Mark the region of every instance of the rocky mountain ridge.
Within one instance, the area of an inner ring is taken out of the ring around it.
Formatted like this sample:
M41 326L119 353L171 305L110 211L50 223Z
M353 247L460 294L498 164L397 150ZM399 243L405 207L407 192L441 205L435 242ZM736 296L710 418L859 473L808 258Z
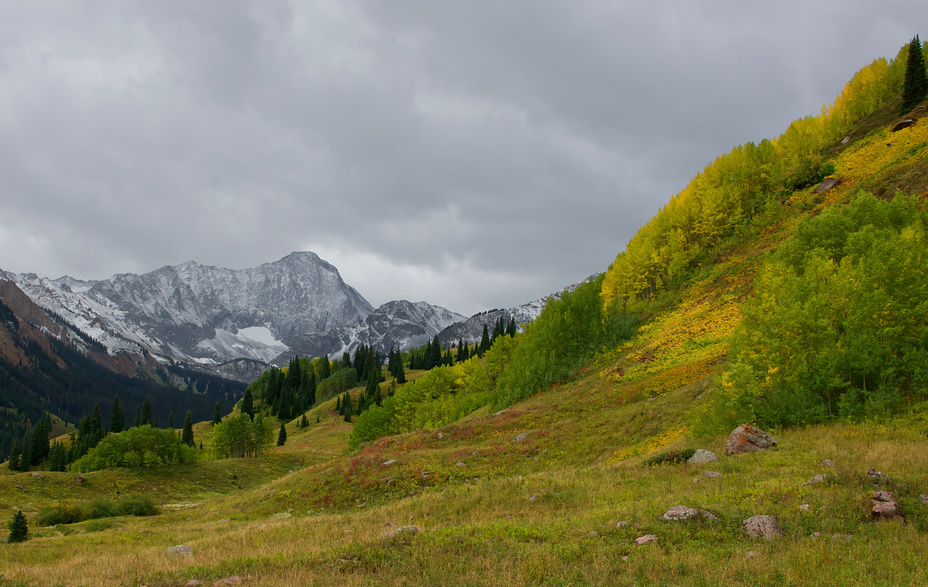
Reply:
M547 297L517 307L481 313L469 318L428 302L391 301L376 309L342 279L336 268L311 252L295 252L279 260L249 269L236 270L202 265L192 261L139 275L125 272L103 280L80 280L67 276L56 279L42 278L34 274L16 274L0 270L0 278L16 285L36 305L51 312L104 347L109 354L151 355L164 362L176 360L200 365L236 379L247 380L258 375L266 364L284 365L293 355L340 357L364 344L385 353L391 348L407 349L417 347L437 336L444 343L479 342L485 322L491 327L500 316L524 326L540 314Z

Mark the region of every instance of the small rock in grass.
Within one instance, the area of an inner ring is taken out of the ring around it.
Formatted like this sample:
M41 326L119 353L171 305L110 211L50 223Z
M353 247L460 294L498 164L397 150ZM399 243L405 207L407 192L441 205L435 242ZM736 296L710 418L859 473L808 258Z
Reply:
M754 538L763 537L769 540L784 534L775 516L767 515L758 515L744 520L742 524L748 535Z
M198 587L202 585L202 581L195 579L191 579L183 586L186 587Z
M801 511L806 512L810 511L812 505L808 504L802 504L797 507Z
M717 461L718 459L716 454L703 449L697 449L693 455L687 460L687 463L697 465Z
M878 491L874 494L872 510L872 517L878 521L896 520L901 518L901 511L898 504L893 498L891 492L882 491Z
M189 556L193 554L193 549L186 545L178 545L167 549L165 552L166 555L175 556Z
M724 475L718 472L714 471L707 471L703 474L708 478L719 478L724 476Z
M455 466L460 467L465 467L466 465L465 463L458 461L460 462L455 463Z
M534 502L539 499L538 495L532 495L532 496L527 499L531 502Z
M618 528L626 527L631 525L632 524L628 521L626 521L622 520L624 521L619 521L616 526Z
M390 539L399 538L410 537L414 536L419 533L418 527L413 525L396 528L398 529L392 531L385 535L384 539Z
M697 510L683 505L678 505L667 510L660 518L662 521L686 521L697 518L699 514Z
M589 536L596 538L600 537L600 534L596 531L595 530L589 532Z
M443 433L439 432L436 435L436 436L438 439L442 439L446 436Z
M639 537L635 540L638 545L643 545L652 542L656 541L658 537L653 534L647 534Z
M396 463L397 461L394 459L390 459L390 460L383 462L381 466L390 466Z
M521 433L515 437L514 442L520 442L528 438L529 434L530 433L524 432L522 433Z
M682 505L671 507L659 519L663 521L688 521L701 518L713 521L718 520L718 518L706 510L699 510Z
M928 494L921 494L918 496L921 501L923 505L928 505Z
M750 559L754 558L757 556L755 552L753 551L748 551L745 556Z
M627 555L621 557L622 562L627 562L629 558Z
M240 585L244 583L244 579L239 576L231 576L215 582L211 585L214 587L232 587Z
M890 478L881 472L877 471L872 467L869 467L867 473L868 476L872 482L877 483L891 482Z
M822 483L826 481L828 476L825 473L816 475L806 483L802 484L802 487L810 486Z
M829 459L825 459L827 460L823 460L820 464L820 467L835 467L836 465L834 461Z
M82 484L86 482L87 480L84 476L80 475L78 475L76 479L76 481L78 484Z

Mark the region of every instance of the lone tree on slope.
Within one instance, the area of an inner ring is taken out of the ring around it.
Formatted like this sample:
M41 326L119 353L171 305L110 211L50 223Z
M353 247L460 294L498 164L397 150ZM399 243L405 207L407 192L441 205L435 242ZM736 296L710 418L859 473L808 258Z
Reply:
M903 100L900 114L906 114L928 96L928 76L921 42L917 34L912 40L909 45L903 89Z
M7 542L10 543L23 542L29 539L29 535L27 521L22 511L18 510L14 515L8 526L10 533Z

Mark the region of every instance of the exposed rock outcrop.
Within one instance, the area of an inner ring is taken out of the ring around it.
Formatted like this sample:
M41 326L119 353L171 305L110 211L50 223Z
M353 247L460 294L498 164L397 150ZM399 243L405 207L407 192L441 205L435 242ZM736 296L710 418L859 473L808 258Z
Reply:
M777 441L774 437L760 429L748 424L743 424L734 430L729 436L726 442L726 454L731 455L765 450L777 447Z

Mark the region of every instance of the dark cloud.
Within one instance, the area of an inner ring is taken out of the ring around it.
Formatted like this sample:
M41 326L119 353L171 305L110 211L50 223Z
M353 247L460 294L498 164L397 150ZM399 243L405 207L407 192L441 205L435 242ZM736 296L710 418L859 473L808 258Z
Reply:
M707 163L736 144L774 137L792 121L829 103L855 71L878 56L893 57L928 12L920 2L814 3L791 1L759 6L729 0L709 3L568 2L563 0L445 3L428 0L322 2L247 1L157 2L98 0L72 8L27 2L0 6L0 268L96 279L125 271L141 272L189 260L230 267L255 266L299 249L315 249L376 305L393 298L424 299L464 313L531 300L605 268L638 228Z

